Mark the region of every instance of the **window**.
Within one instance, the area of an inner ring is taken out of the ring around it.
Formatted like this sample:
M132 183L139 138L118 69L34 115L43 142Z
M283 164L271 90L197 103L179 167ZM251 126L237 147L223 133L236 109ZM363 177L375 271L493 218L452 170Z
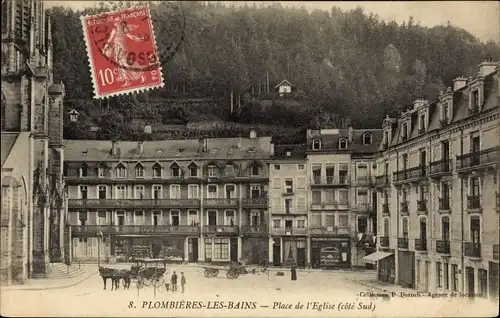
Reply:
M368 223L367 217L363 216L361 216L357 218L357 232L361 233L365 233L367 231Z
M116 188L116 199L125 199L126 197L126 186L124 185L117 185Z
M134 211L134 225L145 225L144 222L144 212L142 211Z
M385 237L389 237L390 236L389 219L390 218L384 218L383 232Z
M305 166L304 164L298 164L297 167L298 170L304 170Z
M107 186L103 185L99 185L98 188L98 198L101 199L106 199L107 197Z
M88 177L88 165L85 163L83 163L80 168L80 177Z
M449 241L450 239L450 221L448 216L446 216L441 219L442 236L442 240L445 241Z
M83 185L79 186L79 189L80 199L87 199L88 197L88 189L86 185Z
M181 197L180 185L170 185L170 198L173 199L180 199Z
M297 220L297 228L302 228L302 229L306 227L305 222L305 220Z
M233 226L235 225L235 211L233 210L226 210L225 213L224 225Z
M152 189L153 193L153 199L161 199L162 197L162 186L160 185L153 185Z
M322 194L320 190L313 190L312 193L312 204L315 205L319 205L321 204Z
M339 215L339 227L342 228L348 228L348 215L342 214L343 215Z
M188 198L191 199L198 199L199 197L199 187L200 186L191 184L192 185L188 185Z
M484 297L488 297L488 275L487 270L483 269L478 269L479 295L479 296Z
M366 133L364 134L363 135L363 144L367 145L372 143L372 134L370 133Z
M347 147L347 140L345 138L341 138L339 141L339 146L338 144L339 149L346 149Z
M452 280L451 278L452 287L452 291L456 292L458 291L459 281L458 269L458 265L454 264L452 264L451 267L451 272Z
M384 131L384 144L386 148L389 144L389 133L388 131Z
M180 168L178 164L174 163L170 166L171 171L171 175L173 178L177 178L180 177Z
M293 193L293 179L287 179L289 178L285 179L285 192L288 193Z
M115 173L117 178L125 178L126 176L126 169L124 165L120 163L117 167L116 166Z
M281 220L279 219L274 219L273 222L273 228L277 228L275 229L281 228Z
M103 167L98 167L98 177L101 178L105 177L105 168Z
M213 238L214 242L213 259L225 260L229 259L229 239L227 238Z
M480 194L480 186L479 177L471 177L470 180L470 193L472 197L478 197Z
M314 141L313 139L312 148L314 150L320 150L321 148L321 140L319 139L315 139Z
M206 238L205 241L205 257L208 259L212 259L212 238Z
M368 178L368 169L367 165L363 164L364 165L358 165L357 170L357 179L361 181L366 181Z
M218 189L217 185L208 185L207 188L207 197L210 198L217 198L217 195Z
M471 104L471 108L474 110L478 110L479 108L479 94L477 89L472 92Z
M192 163L187 167L189 168L190 176L191 177L198 177L198 166L196 164Z
M481 231L480 218L479 216L471 216L470 219L470 238L473 243L479 243L480 241L480 235Z
M198 211L196 210L189 210L188 215L188 219L189 225L194 226L199 224L198 213Z
M135 177L138 178L144 178L144 168L141 164L137 164L135 168Z
M134 190L134 198L137 199L144 199L145 197L145 189L143 185L136 185Z
M171 210L170 213L170 225L175 226L179 226L180 222L180 218L179 214L180 214L178 210Z
M348 205L348 190L339 190L338 195L339 193L339 205L344 205L344 206Z
M225 185L225 198L229 199L234 198L236 198L236 189L235 185Z
M157 226L161 224L162 216L162 212L160 211L153 211L152 214L152 225Z
M425 114L421 114L419 117L419 130L424 130L425 128Z
M335 190L331 189L328 189L324 191L324 200L325 204L330 205L335 204Z
M207 167L208 177L217 177L216 166L212 165L211 165Z
M234 171L234 166L232 165L226 165L225 170L225 176L234 176L235 170Z
M97 221L96 219L97 225L106 225L107 223L107 212L105 211L97 211Z
M402 139L405 140L408 138L408 127L407 123L403 123L402 128Z
M357 196L358 204L361 206L367 205L369 203L368 200L368 191L365 189L361 189L363 190L358 190Z
M332 229L335 225L335 216L332 214L328 214L326 215L325 216L325 225L327 228L332 227Z
M156 178L161 178L162 174L162 167L157 163L156 162L154 166L153 164L153 177Z
M280 165L279 164L275 164L273 167L275 171L276 169L276 171L280 170Z
M79 224L80 225L85 225L87 220L87 213L88 215L87 211L83 210L81 210L78 212Z
M253 198L260 198L261 196L261 190L260 185L250 185L250 197Z
M251 176L258 176L260 175L259 166L257 164L253 164L251 168Z
M402 218L402 234L404 239L408 239L408 230L409 232L408 218Z
M448 120L448 105L444 104L442 110L443 108L442 119L443 121L447 122Z
M440 262L436 262L436 272L437 286L438 288L442 287L442 263Z
M447 263L443 263L443 272L444 284L444 288L445 290L449 290L449 264Z
M289 214L290 212L291 214L293 201L292 199L285 199L285 213Z

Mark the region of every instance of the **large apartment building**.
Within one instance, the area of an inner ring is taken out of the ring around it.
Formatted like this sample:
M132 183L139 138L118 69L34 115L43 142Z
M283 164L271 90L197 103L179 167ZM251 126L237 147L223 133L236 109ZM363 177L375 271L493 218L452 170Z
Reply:
M378 212L378 247L380 251L375 256L379 261L379 279L411 287L421 291L437 292L456 291L475 295L498 296L499 246L499 118L500 64L487 60L479 65L479 73L474 77L459 77L454 80L453 88L449 88L434 101L416 100L411 108L395 118L386 118L383 123L384 136L377 161L377 171L376 186L379 191Z
M253 130L248 138L226 138L132 142L69 140L65 142L66 157L64 171L68 189L69 220L72 230L72 256L77 259L96 259L98 251L101 259L113 257L123 261L135 257L159 257L192 262L202 261L219 262L242 260L248 262L258 263L267 258L269 248L267 201L268 168L267 161L273 151L270 137L257 137Z

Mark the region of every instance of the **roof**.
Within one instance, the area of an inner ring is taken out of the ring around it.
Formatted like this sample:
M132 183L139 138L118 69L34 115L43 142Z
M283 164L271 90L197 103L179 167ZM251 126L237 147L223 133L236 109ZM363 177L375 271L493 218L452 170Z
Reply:
M274 87L275 89L285 84L288 84L288 86L294 86L294 85L290 83L287 79L282 80L279 84L278 84Z
M308 130L307 137L307 151L313 151L312 144L314 140L321 140L321 150L313 152L330 152L335 151L340 153L345 152L364 154L372 154L378 151L378 148L382 140L383 134L383 129L352 129L352 142L347 144L347 149L339 149L339 140L343 138L348 140L349 136L349 129L323 129L321 130ZM369 144L363 144L363 137L365 133L372 134L372 142Z
M257 137L252 139L248 138L206 138L208 151L204 152L200 150L203 143L198 139L147 141L142 142L142 154L139 150L138 142L132 141L120 141L115 144L118 150L116 155L111 155L112 141L92 140L64 140L65 152L65 160L72 161L111 161L122 160L167 159L171 160L190 159L266 159L270 157L271 149L271 137Z
M276 160L305 160L306 156L307 144L274 144L274 153L271 159Z
M1 166L3 166L9 155L17 139L19 134L17 133L1 133Z

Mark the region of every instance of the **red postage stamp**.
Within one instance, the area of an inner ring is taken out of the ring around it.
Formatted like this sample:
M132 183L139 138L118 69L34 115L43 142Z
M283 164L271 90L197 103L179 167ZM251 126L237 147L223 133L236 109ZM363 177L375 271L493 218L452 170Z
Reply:
M143 91L154 88L163 87L163 80L149 8L145 7L133 8L91 16L82 16L81 18L90 66L92 80L96 99Z

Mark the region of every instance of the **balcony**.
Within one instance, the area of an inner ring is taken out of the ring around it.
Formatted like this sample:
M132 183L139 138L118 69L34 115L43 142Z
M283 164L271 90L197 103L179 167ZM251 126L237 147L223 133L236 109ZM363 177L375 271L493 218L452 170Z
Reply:
M473 170L479 170L489 168L493 166L497 165L500 158L499 154L500 146L491 148L458 156L457 157L457 170L461 173L466 173Z
M349 229L344 227L340 228L336 226L311 226L309 229L309 234L312 235L330 235L345 234L349 234Z
M96 236L99 231L103 233L103 235L118 234L150 234L167 235L169 234L176 235L180 234L185 235L191 235L195 234L198 235L199 231L199 226L185 225L176 225L178 226L170 225L99 225L72 225L71 228L72 234L78 234L83 235Z
M479 212L481 209L481 196L479 195L473 195L471 196L467 196L467 210L469 210L469 212Z
M452 161L447 159L443 160L440 160L431 162L429 168L429 176L432 177L436 178L441 177L447 175L451 175L452 171Z
M369 186L373 184L373 182L372 178L365 176L361 177L359 177L355 179L354 183L358 186Z
M442 254L450 254L450 241L448 240L437 240L436 243L436 252Z
M381 175L375 177L375 187L379 188L384 187L386 187L390 185L389 175Z
M398 248L403 249L408 249L409 242L408 238L398 238Z
M418 200L417 203L417 213L422 214L428 213L427 212L427 200Z
M311 181L311 186L340 186L349 185L349 176L347 175L340 175L337 179L333 176L328 176L324 177L320 176L313 176L312 180Z
M386 203L382 205L382 211L383 215L388 215L390 214L389 205L390 204Z
M371 213L373 212L373 208L372 204L368 203L359 203L356 205L356 209L358 212L365 213Z
M204 199L204 206L207 207L211 207L230 208L237 208L238 206L238 201L240 200L233 198L206 198L208 199Z
M222 234L233 235L237 235L239 232L238 226L232 225L205 225L203 229L204 233L207 234Z
M380 247L388 248L389 246L389 237L385 236L381 237L380 238Z
M198 208L200 205L200 199L68 199L68 208L114 208Z
M272 228L271 231L272 235L289 236L297 235L299 236L303 236L307 234L307 228L289 227L285 228Z
M268 199L266 198L246 198L242 199L242 206L245 208L267 208L268 206Z
M439 211L450 211L450 203L449 198L439 198Z
M244 235L255 235L257 236L262 235L266 235L269 233L269 229L267 224L260 224L258 225L245 225L241 226L241 228L240 233Z
M479 258L481 257L481 244L476 242L465 242L464 245L465 255L466 257Z
M400 205L400 210L401 208L400 212L405 214L409 213L409 203L406 201L402 201Z
M499 259L500 249L498 244L494 245L493 246L493 260L497 260L498 261Z
M415 242L415 250L418 251L427 251L427 240L424 238L420 238L422 239L415 239L414 244Z
M419 166L395 172L394 175L394 184L400 184L408 182L413 182L418 181L420 180L426 176L426 171L425 166L423 166L419 165Z
M496 211L499 212L500 212L500 192L496 192Z

